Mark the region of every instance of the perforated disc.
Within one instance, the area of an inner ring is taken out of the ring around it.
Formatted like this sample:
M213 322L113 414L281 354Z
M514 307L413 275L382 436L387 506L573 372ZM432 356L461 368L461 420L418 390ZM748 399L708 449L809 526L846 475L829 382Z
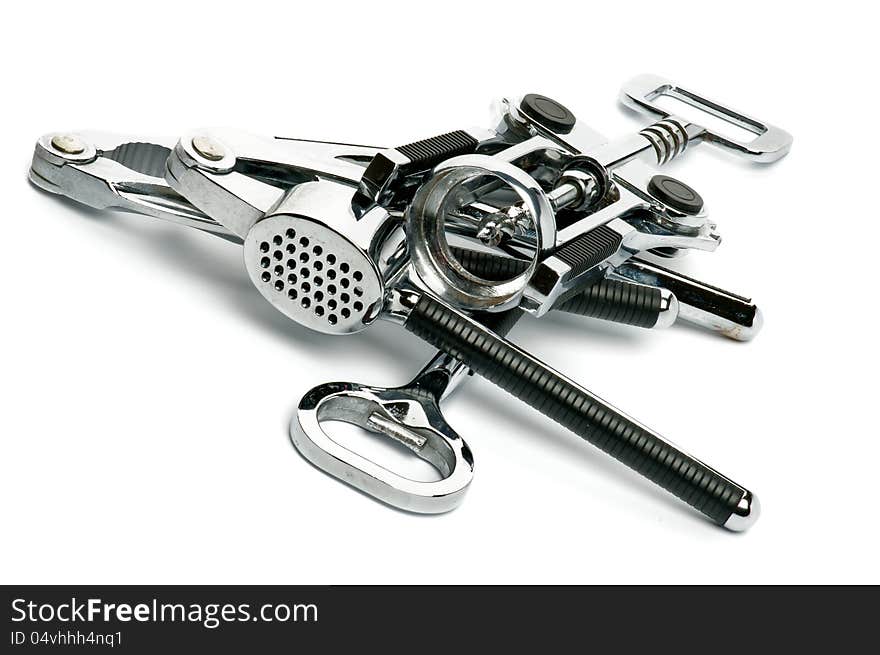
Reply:
M375 320L383 298L384 286L374 265L362 250L330 228L306 218L282 214L268 217L255 224L248 233L244 243L245 264L252 281L266 299L288 317L310 329L331 334L345 334L359 331Z

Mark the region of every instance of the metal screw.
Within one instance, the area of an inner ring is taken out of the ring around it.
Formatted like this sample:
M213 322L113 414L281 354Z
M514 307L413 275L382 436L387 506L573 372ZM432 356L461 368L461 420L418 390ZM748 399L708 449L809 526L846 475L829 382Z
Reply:
M487 246L497 246L503 241L513 236L520 235L532 227L531 215L522 205L522 203L518 203L503 210L492 213L483 219L483 223L476 236Z
M225 152L222 146L207 136L197 136L192 139L192 146L200 156L210 161L218 161L224 158Z
M51 141L52 147L65 154L72 155L77 155L83 153L86 147L85 143L75 135L64 134L54 135Z
M483 219L482 224L476 236L486 245L494 247L511 237L520 235L532 227L531 215L520 202L505 209L489 214ZM596 186L592 177L585 173L585 181L574 177L563 177L559 184L546 195L554 211L574 205L583 196L588 197L588 201L584 206L592 201Z

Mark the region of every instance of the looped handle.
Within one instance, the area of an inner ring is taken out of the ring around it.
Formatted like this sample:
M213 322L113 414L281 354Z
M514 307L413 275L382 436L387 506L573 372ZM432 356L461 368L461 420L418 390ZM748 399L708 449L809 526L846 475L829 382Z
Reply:
M723 136L695 123L686 123L685 127L691 140L701 139L743 157L762 163L774 162L787 154L792 146L793 136L782 129L708 99L681 87L666 79L653 75L641 75L630 80L621 89L620 100L624 105L640 113L646 114L657 120L667 119L672 115L654 102L660 96L668 96L757 135L755 139L745 142Z
M326 383L313 388L302 399L290 425L291 440L300 453L318 468L369 495L400 509L421 513L442 513L452 510L461 502L473 476L473 457L467 444L445 421L440 411L437 396L420 385L418 377L410 386L395 388L370 387L354 383ZM408 447L420 458L433 465L444 476L438 481L418 481L403 477L343 446L329 437L321 425L327 421L342 421L388 437Z

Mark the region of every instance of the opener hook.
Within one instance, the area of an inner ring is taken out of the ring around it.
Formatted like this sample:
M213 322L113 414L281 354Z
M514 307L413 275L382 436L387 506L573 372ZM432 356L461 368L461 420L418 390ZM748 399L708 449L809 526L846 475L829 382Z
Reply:
M304 395L290 424L290 438L299 452L319 469L388 504L407 511L436 514L452 510L461 502L473 477L474 461L469 447L444 419L438 404L464 372L463 366L448 355L441 353L407 385L394 388L372 387L354 383L336 382L319 385ZM419 481L404 477L350 450L329 437L321 425L328 421L342 421L388 437L404 445L437 469L443 477L435 481Z

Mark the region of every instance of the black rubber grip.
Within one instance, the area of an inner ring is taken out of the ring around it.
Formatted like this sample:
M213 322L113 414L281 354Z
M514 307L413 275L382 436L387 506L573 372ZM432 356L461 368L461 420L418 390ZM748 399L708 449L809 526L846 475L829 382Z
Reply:
M451 247L452 254L465 269L475 275L491 281L502 281L515 277L524 271L529 266L527 261L495 255L491 253L456 247Z
M646 328L653 328L657 323L661 309L662 301L661 290L655 287L613 280L601 279L578 294L553 308L564 312ZM494 281L500 281L516 276L528 267L526 262L508 257L501 257L485 252L453 247L451 251L464 268L476 275Z
M448 158L474 152L479 144L478 140L463 130L459 130L401 146L393 149L398 156L391 155L387 152L379 152L373 158L362 175L356 202L367 206L374 201L388 202L394 197L397 204L406 204L418 187L417 184L411 184L410 192L395 198L395 194L401 194L401 187L413 181L407 178L412 175L421 175Z
M745 489L669 443L527 353L454 310L427 296L422 296L405 323L407 329L429 343L461 360L475 372L533 407L689 504L720 525L724 525L747 493Z
M517 308L501 312L478 312L474 314L473 318L488 329L502 337L506 337L522 316L523 312Z
M574 277L592 268L617 252L623 237L617 232L606 225L601 225L567 244L553 254L572 268L567 278Z
M407 157L411 162L401 166L401 172L405 175L416 172L430 169L441 162L451 157L474 152L479 142L464 130L459 130L404 145L394 149Z
M661 289L620 281L604 279L553 308L562 311L644 328L653 328L657 323L662 307Z

